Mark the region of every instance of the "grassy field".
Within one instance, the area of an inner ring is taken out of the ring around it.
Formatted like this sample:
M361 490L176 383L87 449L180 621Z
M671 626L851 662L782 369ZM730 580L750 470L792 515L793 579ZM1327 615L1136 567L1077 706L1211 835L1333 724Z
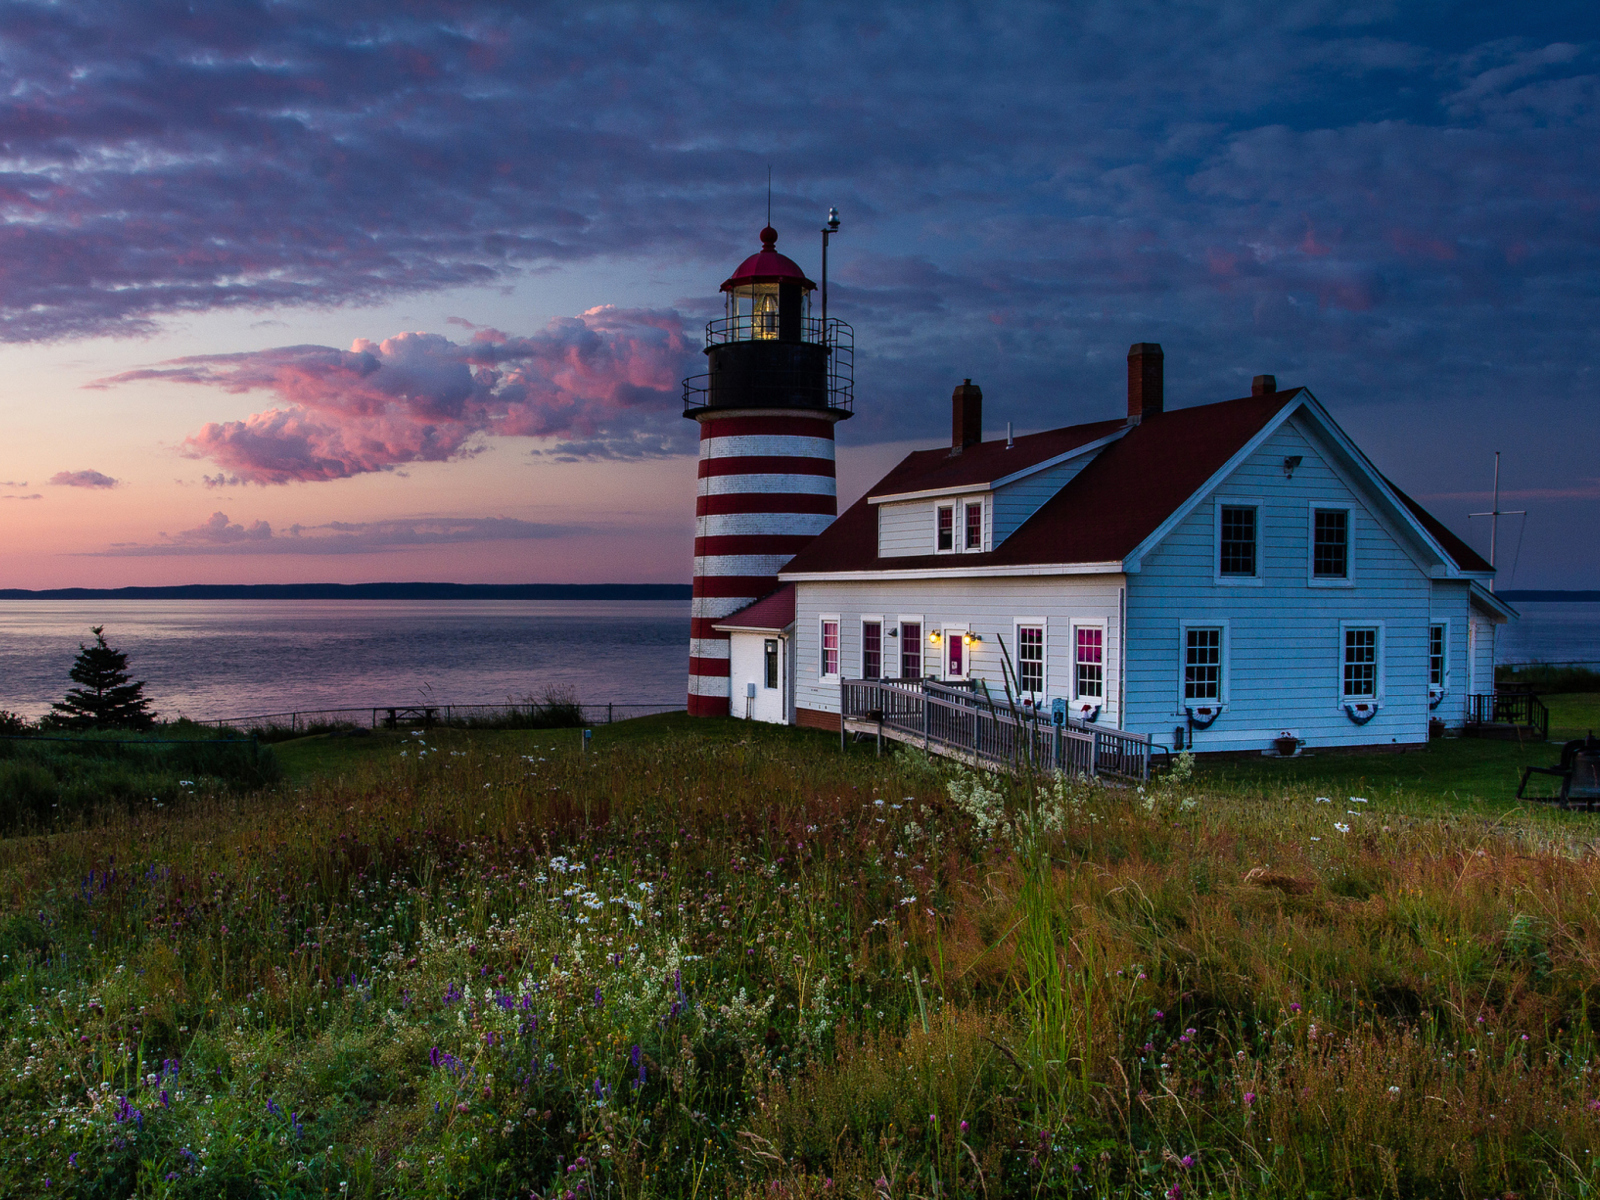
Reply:
M284 782L250 796L217 794L44 837L0 841L0 987L8 1070L0 1081L0 1193L7 1196L972 1197L1585 1196L1600 1188L1598 819L1511 802L1522 761L1552 762L1555 747L1444 741L1410 755L1333 756L1179 770L1144 790L1004 782L806 732L668 716L600 728L586 753L576 731L414 731L292 740L274 747ZM1570 698L1581 724L1594 696Z

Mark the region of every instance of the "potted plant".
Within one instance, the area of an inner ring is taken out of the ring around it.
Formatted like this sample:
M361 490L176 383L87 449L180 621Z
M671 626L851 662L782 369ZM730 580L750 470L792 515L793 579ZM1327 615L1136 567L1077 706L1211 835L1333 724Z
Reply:
M1297 737L1290 735L1284 735L1276 738L1273 743L1277 754L1281 757L1292 757L1297 753L1302 743Z

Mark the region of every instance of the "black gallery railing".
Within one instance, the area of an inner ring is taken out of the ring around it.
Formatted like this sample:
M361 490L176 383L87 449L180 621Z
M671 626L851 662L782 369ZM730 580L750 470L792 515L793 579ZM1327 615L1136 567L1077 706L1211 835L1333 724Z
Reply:
M1070 718L1056 725L1044 714L1020 712L975 690L953 688L929 681L910 682L841 680L841 712L845 728L874 732L985 768L1013 772L1028 768L1094 777L1105 775L1143 782L1149 778L1151 745L1149 737Z

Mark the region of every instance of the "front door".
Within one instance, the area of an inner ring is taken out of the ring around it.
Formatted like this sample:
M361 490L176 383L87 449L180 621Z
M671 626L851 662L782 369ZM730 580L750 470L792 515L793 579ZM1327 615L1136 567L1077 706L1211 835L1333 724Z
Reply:
M965 626L957 627L946 626L943 631L945 666L945 678L950 681L965 680L969 669L968 648L964 641L967 630Z

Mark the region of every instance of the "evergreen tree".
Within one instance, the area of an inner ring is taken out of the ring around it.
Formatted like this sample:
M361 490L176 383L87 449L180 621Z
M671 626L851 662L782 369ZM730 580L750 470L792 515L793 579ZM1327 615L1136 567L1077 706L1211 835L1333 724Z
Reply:
M150 701L143 697L144 681L130 682L126 653L109 647L103 635L103 626L91 627L97 641L91 646L81 646L69 677L81 687L69 689L63 701L52 704L53 713L45 719L56 728L81 729L103 728L145 730L153 727L156 717L149 709Z

